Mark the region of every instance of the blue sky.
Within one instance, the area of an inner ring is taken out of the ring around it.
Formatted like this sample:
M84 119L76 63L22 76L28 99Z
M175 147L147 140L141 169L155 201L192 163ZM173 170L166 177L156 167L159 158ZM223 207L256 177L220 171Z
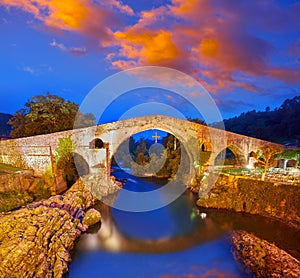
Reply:
M192 76L202 84L215 100L224 118L235 116L242 112L255 109L262 110L268 106L272 108L280 105L285 99L299 95L300 87L300 1L275 1L189 0L122 1L114 0L100 1L84 0L69 0L65 1L49 0L0 0L0 27L1 41L0 48L1 62L0 91L1 97L0 112L13 113L24 106L25 102L32 96L49 92L63 97L79 104L93 87L108 76L122 70L138 66L154 65L165 66L179 70ZM117 107L124 112L132 104L136 103L136 96L127 96L126 105ZM164 97L157 89L156 98L164 101ZM195 116L192 111L185 111L186 116ZM113 119L115 112L111 111L107 117ZM180 107L182 103L179 98L175 107Z

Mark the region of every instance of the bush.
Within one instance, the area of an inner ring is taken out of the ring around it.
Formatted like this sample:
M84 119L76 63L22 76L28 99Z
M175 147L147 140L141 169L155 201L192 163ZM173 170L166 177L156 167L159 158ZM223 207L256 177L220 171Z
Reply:
M42 182L42 181L38 183L36 189L35 188L34 199L35 201L43 199L46 199L50 197L51 196L51 192L50 188L46 186L45 182Z

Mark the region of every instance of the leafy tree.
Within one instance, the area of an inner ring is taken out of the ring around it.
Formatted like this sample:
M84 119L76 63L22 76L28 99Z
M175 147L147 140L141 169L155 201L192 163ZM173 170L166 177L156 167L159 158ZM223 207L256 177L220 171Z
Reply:
M24 108L18 110L8 122L12 127L11 136L14 138L38 135L73 129L76 115L78 124L75 128L90 126L96 123L93 114L84 114L79 111L79 106L74 103L57 96L48 93L45 95L41 95L35 96L29 99Z
M270 165L274 162L276 157L281 153L283 152L283 148L271 146L272 145L267 145L263 147L261 151L259 151L256 153L252 152L251 155L253 158L257 160L258 165L262 165L263 166L263 170L261 178L262 181L264 181L267 170Z
M142 166L146 165L147 163L148 165L149 159L148 155L147 157L143 152L139 152L141 153L138 153L136 160L136 163Z
M138 165L143 166L143 173L139 173L141 168L132 163L131 167L134 174L141 174L145 173L153 175L157 175L161 177L173 177L177 172L179 166L181 162L181 146L177 138L170 134L162 139L162 143L165 149L162 153L158 147L157 151L154 146L151 151L153 151L149 155L149 149L151 145L143 137L135 144L133 149L130 151L133 158ZM157 172L157 165L162 165L165 160L164 165ZM130 145L133 146L133 144Z

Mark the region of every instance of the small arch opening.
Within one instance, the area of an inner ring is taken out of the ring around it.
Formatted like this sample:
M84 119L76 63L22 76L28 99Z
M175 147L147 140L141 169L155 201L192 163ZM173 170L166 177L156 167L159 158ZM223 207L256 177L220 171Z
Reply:
M208 142L205 142L204 144L203 142L200 148L200 151L203 152L211 152L212 150L212 144Z
M100 149L104 148L104 143L100 138L96 138L92 140L89 144L89 149Z
M223 150L216 156L215 161L215 165L220 166L224 163L224 166L237 167L243 166L245 163L241 151L235 146L228 146L227 148Z

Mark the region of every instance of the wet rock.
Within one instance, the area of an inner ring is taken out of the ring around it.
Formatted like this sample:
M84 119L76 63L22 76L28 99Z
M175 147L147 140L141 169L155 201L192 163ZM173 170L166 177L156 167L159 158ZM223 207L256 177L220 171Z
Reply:
M300 262L285 251L266 241L258 238L253 235L248 233L244 231L234 231L232 237L234 248L234 256L240 260L255 273L255 277L261 278L268 277L288 277L292 278L300 277Z
M95 209L92 208L87 211L83 219L82 223L85 225L90 226L95 224L101 221L101 216L100 212Z
M84 213L95 201L94 197L80 179L63 195L53 196L46 200L38 201L20 209L12 212L0 213L0 277L62 277L68 270L68 264L71 260L70 251L74 246L74 242L80 236L82 232L86 231L89 225L93 225L101 220L101 215L97 210L91 209Z

